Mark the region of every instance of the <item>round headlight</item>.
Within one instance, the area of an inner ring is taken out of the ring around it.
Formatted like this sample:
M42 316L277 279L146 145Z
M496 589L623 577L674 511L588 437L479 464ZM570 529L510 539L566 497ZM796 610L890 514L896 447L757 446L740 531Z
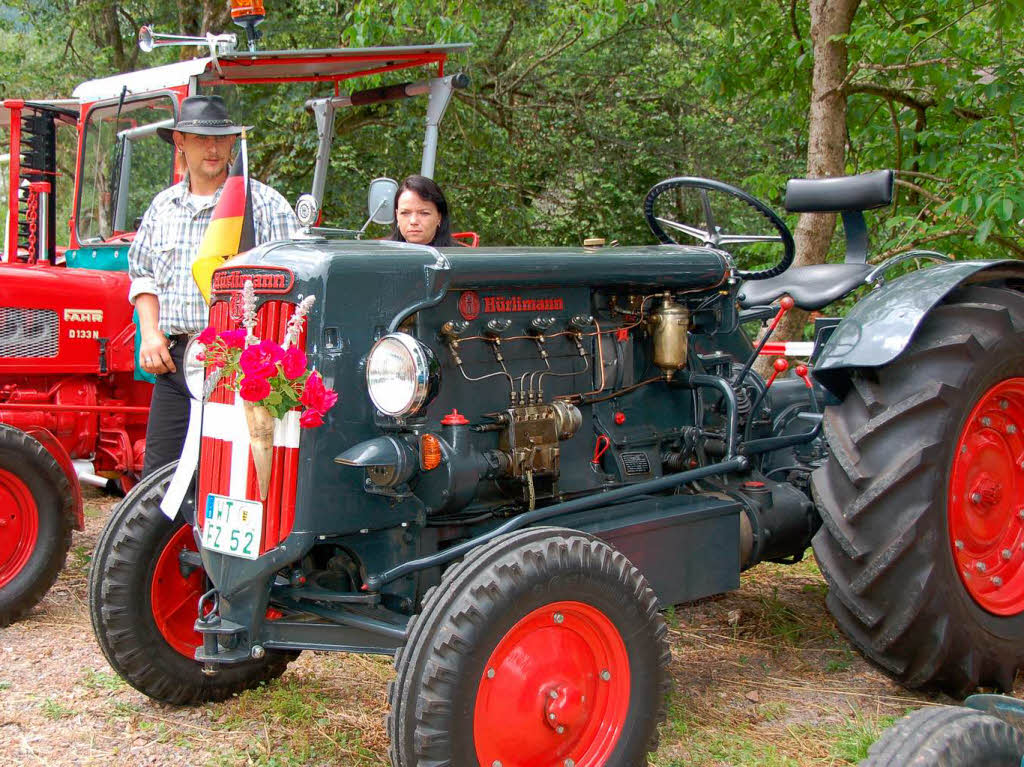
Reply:
M366 378L369 395L376 408L386 415L398 417L417 412L437 391L439 365L430 349L407 333L392 333L378 340L369 353L366 364Z
M190 395L197 400L202 401L205 378L205 370L203 362L197 356L206 348L194 337L188 343L185 350L183 363L185 383Z

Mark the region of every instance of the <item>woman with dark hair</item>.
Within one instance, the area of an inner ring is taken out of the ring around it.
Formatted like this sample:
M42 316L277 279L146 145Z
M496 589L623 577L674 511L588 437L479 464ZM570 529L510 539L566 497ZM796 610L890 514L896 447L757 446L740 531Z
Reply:
M397 191L394 203L395 221L390 240L428 245L436 247L449 247L459 244L452 238L448 205L444 195L440 188L432 179L419 175L411 175L404 180Z

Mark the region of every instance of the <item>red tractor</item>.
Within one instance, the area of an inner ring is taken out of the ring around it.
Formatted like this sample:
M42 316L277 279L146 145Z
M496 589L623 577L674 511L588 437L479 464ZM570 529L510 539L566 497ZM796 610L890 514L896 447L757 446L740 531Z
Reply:
M181 178L172 147L157 136L157 128L172 125L181 101L189 95L232 86L273 82L339 82L396 70L436 67L438 78L310 100L306 106L315 118L319 140L311 194L302 196L297 207L315 219L322 203L336 108L427 95L427 126L421 173L433 175L438 125L454 89L466 86L465 75L442 76L447 53L468 47L461 45L351 49L327 58L314 51L295 56L236 52L234 35L211 36L194 42L209 46L209 55L161 67L83 82L67 101L0 101L0 128L10 128L9 207L0 263L0 511L0 626L8 625L40 601L62 568L73 530L84 528L80 483L115 484L127 492L141 472L151 386L135 363L136 331L128 298L127 251L138 223L155 194ZM73 190L64 191L56 168L74 165ZM58 141L61 125L75 128L74 153ZM57 246L57 218L69 221L68 247ZM165 44L144 27L140 43L146 50ZM391 220L389 211L370 210L373 221ZM460 233L455 236L476 245L476 234Z
M180 94L171 89L159 99L135 98L128 89L100 81L83 85L72 100L37 102L10 99L1 103L0 124L9 130L8 205L0 268L0 508L0 627L18 618L38 602L56 579L70 546L72 529L83 530L82 482L112 486L124 492L137 480L142 464L151 385L136 371L134 318L128 300L127 252L136 220L155 193L175 178L171 149L155 136L155 127L173 117ZM57 217L70 223L66 247L58 246ZM57 174L59 157L62 165L74 164L73 187ZM67 134L76 148L63 146Z

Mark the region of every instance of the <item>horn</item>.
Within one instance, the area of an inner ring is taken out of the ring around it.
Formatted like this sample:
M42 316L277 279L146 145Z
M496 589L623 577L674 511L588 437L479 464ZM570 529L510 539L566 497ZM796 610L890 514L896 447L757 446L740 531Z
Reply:
M148 53L158 47L177 46L214 46L232 49L237 45L237 35L229 34L198 36L187 36L156 33L151 26L145 25L140 28L138 36L138 43L141 50Z

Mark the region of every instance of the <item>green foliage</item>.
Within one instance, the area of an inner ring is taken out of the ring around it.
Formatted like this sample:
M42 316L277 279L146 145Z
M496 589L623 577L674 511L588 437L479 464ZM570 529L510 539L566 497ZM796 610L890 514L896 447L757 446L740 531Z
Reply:
M456 230L475 229L486 243L577 244L586 236L650 243L639 207L646 192L657 180L674 175L705 175L738 185L780 208L785 178L804 174L812 68L811 21L807 3L711 2L652 0L512 0L299 0L267 4L264 49L467 42L473 47L450 58L446 70L469 72L473 84L455 97L442 126L436 177L450 197ZM1024 254L1024 207L1018 117L1024 104L1021 0L999 0L966 6L954 0L861 3L848 38L848 172L896 167L900 186L897 205L872 217L873 254L882 255L924 245L971 258ZM140 55L132 42L140 20L152 21L164 32L228 31L230 23L221 4L188 0L156 6L136 0L14 0L0 17L0 88L2 96L66 96L81 79L174 60L176 48ZM329 223L357 228L364 220L366 185L376 176L402 177L419 169L425 103L416 101L358 107L339 114L324 207ZM255 174L293 199L310 188L317 136L303 101L333 92L329 84L299 84L246 89L240 117L257 125L250 147ZM740 265L756 269L774 259L772 253L751 250ZM350 84L355 90L400 79L386 75Z

